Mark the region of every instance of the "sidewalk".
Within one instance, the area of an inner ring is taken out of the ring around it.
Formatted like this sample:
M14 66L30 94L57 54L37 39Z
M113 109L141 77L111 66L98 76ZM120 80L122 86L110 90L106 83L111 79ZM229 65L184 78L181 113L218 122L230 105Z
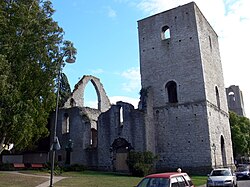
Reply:
M50 177L45 177L48 178L48 181L45 182L35 187L49 187L50 183ZM53 184L65 178L68 178L66 177L60 177L54 176L53 179Z

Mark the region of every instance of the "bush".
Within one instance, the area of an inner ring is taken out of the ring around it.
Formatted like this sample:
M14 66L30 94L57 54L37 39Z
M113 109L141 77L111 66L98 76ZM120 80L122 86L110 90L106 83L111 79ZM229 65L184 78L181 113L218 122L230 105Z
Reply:
M2 163L4 164L0 164L0 170L5 171L11 171L15 170L13 166L13 164L9 163Z
M138 152L132 151L130 152L129 153L127 163L128 163L129 169L133 176L143 177L151 172L153 168L154 162L154 161L158 158L154 156L152 152L148 151L144 152Z
M59 163L55 163L54 168L54 174L57 175L61 175L63 171L62 167L57 164ZM45 169L46 167L49 171L50 173L51 169L51 165L49 161L47 164L46 162Z
M84 171L85 170L85 166L77 164L73 164L75 165L70 165L63 168L64 171Z

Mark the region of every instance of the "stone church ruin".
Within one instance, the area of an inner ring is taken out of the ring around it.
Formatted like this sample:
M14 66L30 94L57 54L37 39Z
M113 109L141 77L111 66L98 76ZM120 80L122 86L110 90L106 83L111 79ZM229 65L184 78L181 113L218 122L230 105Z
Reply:
M59 164L80 164L93 169L124 172L128 172L128 167L126 161L129 151L150 151L159 157L154 169L161 171L175 170L180 167L187 171L199 171L205 173L215 166L229 166L234 164L227 100L219 51L218 37L195 3L193 2L146 18L138 21L141 84L140 101L137 109L131 104L120 101L112 106L99 79L93 76L85 76L76 84L71 96L65 104L59 111L57 133L62 149L57 152L56 159ZM88 83L93 84L97 94L98 102L98 109L84 107L84 89ZM75 144L72 150L67 149L69 140ZM53 117L49 124L54 125Z

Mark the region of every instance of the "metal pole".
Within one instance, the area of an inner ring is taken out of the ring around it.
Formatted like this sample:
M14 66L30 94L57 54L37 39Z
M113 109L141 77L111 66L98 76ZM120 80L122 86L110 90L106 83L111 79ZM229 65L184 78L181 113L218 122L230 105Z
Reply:
M59 61L59 67L57 81L58 83L57 88L56 103L55 120L53 131L53 136L50 155L51 157L51 168L50 183L50 187L53 187L53 177L54 173L55 157L55 151L59 149L60 145L57 147L55 146L59 143L56 135L58 120L59 101L60 83L61 75L61 71L63 59L69 52L70 55L71 56L66 59L66 62L70 63L74 63L75 61L74 53L75 54L76 54L76 50L72 55L72 51L70 50L66 50Z
M61 63L64 56L64 54L62 58L60 61L59 66L59 70L57 80L58 83L57 88L56 106L55 116L55 120L53 132L53 140L51 150L52 154L51 159L51 168L50 183L50 187L53 187L53 177L54 173L55 157L55 151L54 147L57 142L56 141L56 133L58 120L58 116L59 100L60 83L61 71Z

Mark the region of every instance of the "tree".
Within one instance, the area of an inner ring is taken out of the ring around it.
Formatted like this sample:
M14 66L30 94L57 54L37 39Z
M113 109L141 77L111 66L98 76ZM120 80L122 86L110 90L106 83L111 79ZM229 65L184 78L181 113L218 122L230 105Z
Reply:
M250 121L248 118L241 116L240 116L233 112L230 112L230 122L231 130L232 140L234 155L235 157L240 156L249 156L250 152Z
M47 122L50 113L55 107L55 82L59 68L61 68L60 62L65 54L70 55L64 52L70 47L75 49L70 41L63 42L63 29L52 19L53 11L51 1L41 0L2 0L0 3L0 86L1 90L0 95L0 155L6 145L13 143L16 150L22 150L31 145L40 138L48 135Z
M67 76L63 73L61 75L60 89L59 93L60 91L59 95L60 99L59 100L59 107L63 107L64 104L67 100L71 94L71 90L70 85L68 82Z

